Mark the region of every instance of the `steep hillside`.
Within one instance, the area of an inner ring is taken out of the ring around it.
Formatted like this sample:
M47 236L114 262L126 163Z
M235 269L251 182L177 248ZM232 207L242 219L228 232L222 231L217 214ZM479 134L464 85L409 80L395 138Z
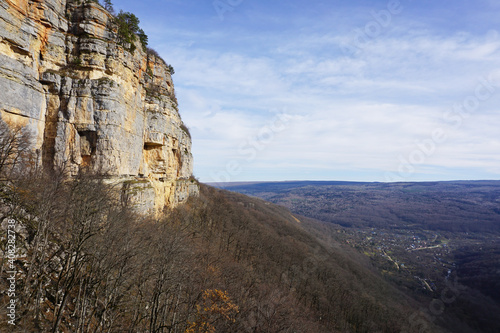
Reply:
M244 184L228 184L230 189L260 197L290 208L292 212L327 222L323 224L314 223L308 224L315 235L329 243L343 243L352 247L368 258L387 280L407 294L422 301L425 309L413 319L424 323L432 321L455 332L498 332L500 328L496 315L500 312L500 272L498 268L500 263L500 181L460 181L455 182L396 183L312 182L296 182Z
M138 211L151 213L186 200L188 196L198 192L198 188L190 179L192 172L191 138L179 115L171 74L172 67L165 63L156 53L145 48L144 38L134 38L134 20L125 15L121 22L96 2L72 0L5 0L0 2L0 119L11 128L21 127L32 134L32 149L37 153L36 162L46 170L63 167L75 176L82 167L108 174L109 181L123 184L123 188L136 197L136 204Z
M126 200L120 199L113 193L117 189L103 182L101 176L81 173L69 181L58 173L45 175L34 172L1 182L0 191L2 274L13 276L13 280L2 279L0 287L0 330L18 332L309 332L419 332L420 326L413 326L409 319L418 307L418 303L404 295L385 281L364 257L346 245L322 242L303 228L303 223L286 209L260 200L203 186L199 197L194 197L157 219L146 219L130 210ZM10 311L7 307L13 298L15 302L14 326L3 320ZM442 332L429 323L429 332Z

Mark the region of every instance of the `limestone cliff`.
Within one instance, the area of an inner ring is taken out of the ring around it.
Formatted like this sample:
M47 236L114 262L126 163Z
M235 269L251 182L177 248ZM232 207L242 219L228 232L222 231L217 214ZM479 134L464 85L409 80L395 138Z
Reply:
M110 180L122 185L125 192L132 194L136 207L144 213L158 211L167 206L173 206L198 192L198 185L192 179L191 138L180 117L169 67L161 58L144 51L139 43L133 52L119 43L113 16L97 3L67 0L0 0L0 110L2 120L10 126L22 125L34 135L33 146L40 164L47 170L65 164L73 174L84 166L110 174Z

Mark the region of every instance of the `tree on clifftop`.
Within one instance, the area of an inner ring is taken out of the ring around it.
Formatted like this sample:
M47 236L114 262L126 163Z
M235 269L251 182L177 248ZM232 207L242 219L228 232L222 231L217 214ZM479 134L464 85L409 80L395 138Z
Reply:
M114 14L114 10L113 5L111 1L112 0L105 0L103 1L104 3L104 8L112 14Z
M118 34L121 43L125 44L126 43L130 44L129 50L133 52L135 49L134 41L136 41L138 35L144 50L145 50L148 43L148 37L144 32L139 26L140 21L133 13L127 12L123 12L122 9L116 17L116 22L118 26Z

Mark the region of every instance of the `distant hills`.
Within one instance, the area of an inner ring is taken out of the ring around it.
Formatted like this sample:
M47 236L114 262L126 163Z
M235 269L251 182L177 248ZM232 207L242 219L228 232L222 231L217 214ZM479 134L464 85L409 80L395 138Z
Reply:
M442 182L394 183L349 182L336 181L292 181L288 182L238 183L220 183L216 186L247 195L255 196L286 207L295 213L327 222L335 223L346 227L401 228L414 228L418 226L430 230L473 232L500 232L500 181L464 181Z
M486 181L475 181L380 183L332 181L305 181L215 184L225 189L260 198L288 208L294 213L317 221L304 225L317 237L331 244L337 242L348 244L367 257L386 279L408 295L428 305L418 317L422 323L432 321L453 332L500 332L500 325L496 317L500 310L500 181ZM457 291L447 302L443 301L443 294L449 294L451 289ZM450 281L455 281L457 288L450 288ZM431 308L437 304L441 307L439 311Z

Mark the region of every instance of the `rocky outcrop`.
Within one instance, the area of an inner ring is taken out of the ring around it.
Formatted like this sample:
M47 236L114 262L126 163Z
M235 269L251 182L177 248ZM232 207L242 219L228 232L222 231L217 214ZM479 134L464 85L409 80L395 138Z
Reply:
M179 114L169 67L160 57L144 51L139 42L134 52L119 43L113 16L97 3L66 0L0 0L0 110L2 120L10 126L23 126L33 134L33 148L40 164L45 170L64 165L73 174L85 167L108 174L110 181L122 185L125 194L130 194L137 208L144 213L158 212L166 206L173 206L198 193L198 186L192 177L191 137Z

